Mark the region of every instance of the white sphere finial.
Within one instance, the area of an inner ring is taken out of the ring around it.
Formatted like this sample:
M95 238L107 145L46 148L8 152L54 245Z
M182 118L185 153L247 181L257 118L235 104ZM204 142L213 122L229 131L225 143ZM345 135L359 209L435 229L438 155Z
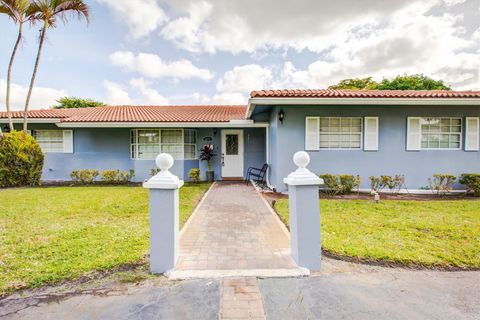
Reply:
M304 168L309 164L310 160L310 158L307 152L303 151L299 151L294 154L293 159L294 163L300 168Z
M158 168L162 170L160 171L167 171L173 166L174 162L174 161L173 157L169 154L165 153L160 153L156 158L155 162Z

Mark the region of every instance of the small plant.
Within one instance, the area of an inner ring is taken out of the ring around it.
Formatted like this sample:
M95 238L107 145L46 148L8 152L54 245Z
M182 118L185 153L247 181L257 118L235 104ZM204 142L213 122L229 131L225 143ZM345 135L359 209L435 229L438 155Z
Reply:
M84 169L86 170L76 170L71 172L70 176L73 182L83 184L91 184L95 181L99 174L99 170L88 169Z
M158 168L152 168L151 171L151 176L154 176L160 172L160 169Z
M358 194L360 191L361 182L361 178L360 175L356 175L355 178L354 187L356 190Z
M192 182L196 183L200 182L200 169L198 168L191 168L188 175Z
M340 193L343 194L347 194L352 193L353 190L355 186L355 176L351 175L339 175L340 185Z
M381 177L370 176L369 178L371 183L371 191L374 192L378 193L380 190L384 188L384 185L382 180Z
M377 193L381 191L382 189L387 188L393 193L399 193L400 189L404 185L405 181L404 175L398 175L398 174L394 176L386 175L381 175L380 177L370 176L369 178L371 182L371 189L372 191Z
M459 180L459 182L467 187L467 193L469 192L473 192L476 197L480 196L480 174L462 174Z
M213 181L214 179L214 173L212 170L211 162L212 160L216 155L214 154L213 145L211 144L205 144L201 150L200 148L200 154L199 159L207 162L207 166L208 170L206 174L207 176L207 180L209 181Z
M127 183L131 181L135 174L135 171L132 169L128 171L112 170L104 170L102 173L102 181L109 184L118 184Z
M324 180L325 187L327 187L326 192L333 195L338 194L347 194L351 193L357 184L359 185L360 177L358 176L356 177L352 175L342 175L324 174L319 176Z
M0 138L0 187L36 186L40 184L41 177L44 160L44 156L40 147L33 137L22 131L13 131L8 133L4 133Z
M319 176L322 178L327 189L325 191L329 194L333 195L338 194L341 188L340 186L340 182L337 176L332 174L324 174Z
M135 175L135 171L132 169L131 169L127 171L118 171L118 179L119 183L127 183L131 182L131 181Z
M430 189L437 193L439 195L444 195L448 193L453 189L453 185L456 180L456 176L449 174L433 174L433 179L429 179Z

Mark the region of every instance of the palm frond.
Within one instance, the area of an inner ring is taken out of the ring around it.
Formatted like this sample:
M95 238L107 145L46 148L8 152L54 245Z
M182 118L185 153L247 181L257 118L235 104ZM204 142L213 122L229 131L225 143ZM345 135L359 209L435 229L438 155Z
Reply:
M54 8L55 15L59 15L65 23L67 22L66 15L67 13L71 13L72 15L76 15L80 21L83 17L88 23L90 17L89 8L87 4L82 0L52 0L56 5Z
M77 15L79 19L85 18L86 21L89 22L89 7L85 4L83 0L33 0L28 13L29 20L33 23L36 21L42 21L47 28L56 28L57 18L60 18L64 23L68 23L67 14Z
M0 0L0 13L6 14L16 23L25 21L27 11L30 4L30 0Z

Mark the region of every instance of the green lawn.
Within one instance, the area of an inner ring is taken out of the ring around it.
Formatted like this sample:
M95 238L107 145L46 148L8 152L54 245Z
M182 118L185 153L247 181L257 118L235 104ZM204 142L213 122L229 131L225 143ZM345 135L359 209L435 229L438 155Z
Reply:
M90 186L88 187L55 187L0 190L0 296L19 288L32 287L74 278L91 271L110 269L124 264L144 262L149 247L148 190L138 186ZM198 185L186 184L180 191L180 224L183 225L202 196L210 185L203 183Z
M358 258L363 260L395 262L407 265L419 265L431 267L450 268L480 268L480 201L407 201L385 200L377 204L371 201L359 200L325 200L321 199L321 209L322 248L330 253L341 256ZM288 201L284 199L278 201L275 207L281 219L288 225Z

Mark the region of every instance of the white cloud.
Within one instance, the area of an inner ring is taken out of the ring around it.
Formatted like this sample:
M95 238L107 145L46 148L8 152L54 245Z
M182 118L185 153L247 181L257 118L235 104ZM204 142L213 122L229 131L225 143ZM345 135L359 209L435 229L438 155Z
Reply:
M248 100L247 96L244 94L236 92L232 93L226 92L228 93L225 93L215 94L211 100L212 105L213 104L246 104Z
M130 51L116 51L110 55L110 59L111 63L132 72L137 72L146 77L159 79L160 78L188 79L197 78L206 81L213 79L213 74L210 70L196 67L191 61L183 59L171 62L165 62L157 54L144 53L140 53L137 55Z
M58 102L55 101L64 96L68 96L68 93L64 90L52 88L35 86L33 89L29 110L48 108ZM28 90L28 87L13 83L11 84L10 99L11 110L23 110ZM6 110L5 104L6 86L6 80L0 78L0 110Z
M99 2L106 5L113 10L120 21L126 23L130 30L131 35L135 38L139 38L147 35L154 31L167 21L167 17L160 5L160 1L154 0L143 0L139 1L125 0L96 0Z
M106 103L112 105L127 105L132 103L132 101L127 90L121 85L117 83L108 80L104 80L103 82L103 86L104 86L107 92L106 93Z
M236 66L231 70L226 72L218 82L216 87L219 92L238 92L245 93L255 89L267 89L272 79L272 72L267 68L254 64L249 64L251 65Z
M141 105L165 105L169 104L169 100L163 96L156 90L152 88L152 83L142 78L134 78L129 81L128 86L107 80L102 81L106 91L106 102L110 105L128 105L132 104Z
M201 1L187 0L168 0L170 7L179 17L170 20L163 28L161 33L164 38L172 41L179 47L194 52L206 52L227 51L235 53L245 51L251 53L260 49L288 47L300 50L307 49L318 52L328 48L334 43L341 40L344 33L356 26L387 17L393 12L417 0L365 0L361 1L341 0L330 2L310 0L284 1L280 3L276 0L265 0L261 1L253 0L205 0Z
M130 84L132 88L139 91L143 96L139 104L165 105L169 104L169 100L163 96L156 90L151 87L151 82L147 81L142 78L136 78L130 80Z
M393 77L400 74L408 74L421 73L434 78L443 80L457 90L466 89L479 89L480 79L480 43L475 41L476 33L470 39L462 38L463 27L457 25L462 16L455 16L447 14L435 16L427 16L423 14L427 7L413 5L396 13L384 27L377 26L371 31L361 36L355 33L350 33L346 40L332 48L324 59L317 60L304 69L296 69L292 62L285 63L283 70L272 85L279 87L295 87L322 88L335 83L342 79L349 78L372 76L378 80L384 77Z

